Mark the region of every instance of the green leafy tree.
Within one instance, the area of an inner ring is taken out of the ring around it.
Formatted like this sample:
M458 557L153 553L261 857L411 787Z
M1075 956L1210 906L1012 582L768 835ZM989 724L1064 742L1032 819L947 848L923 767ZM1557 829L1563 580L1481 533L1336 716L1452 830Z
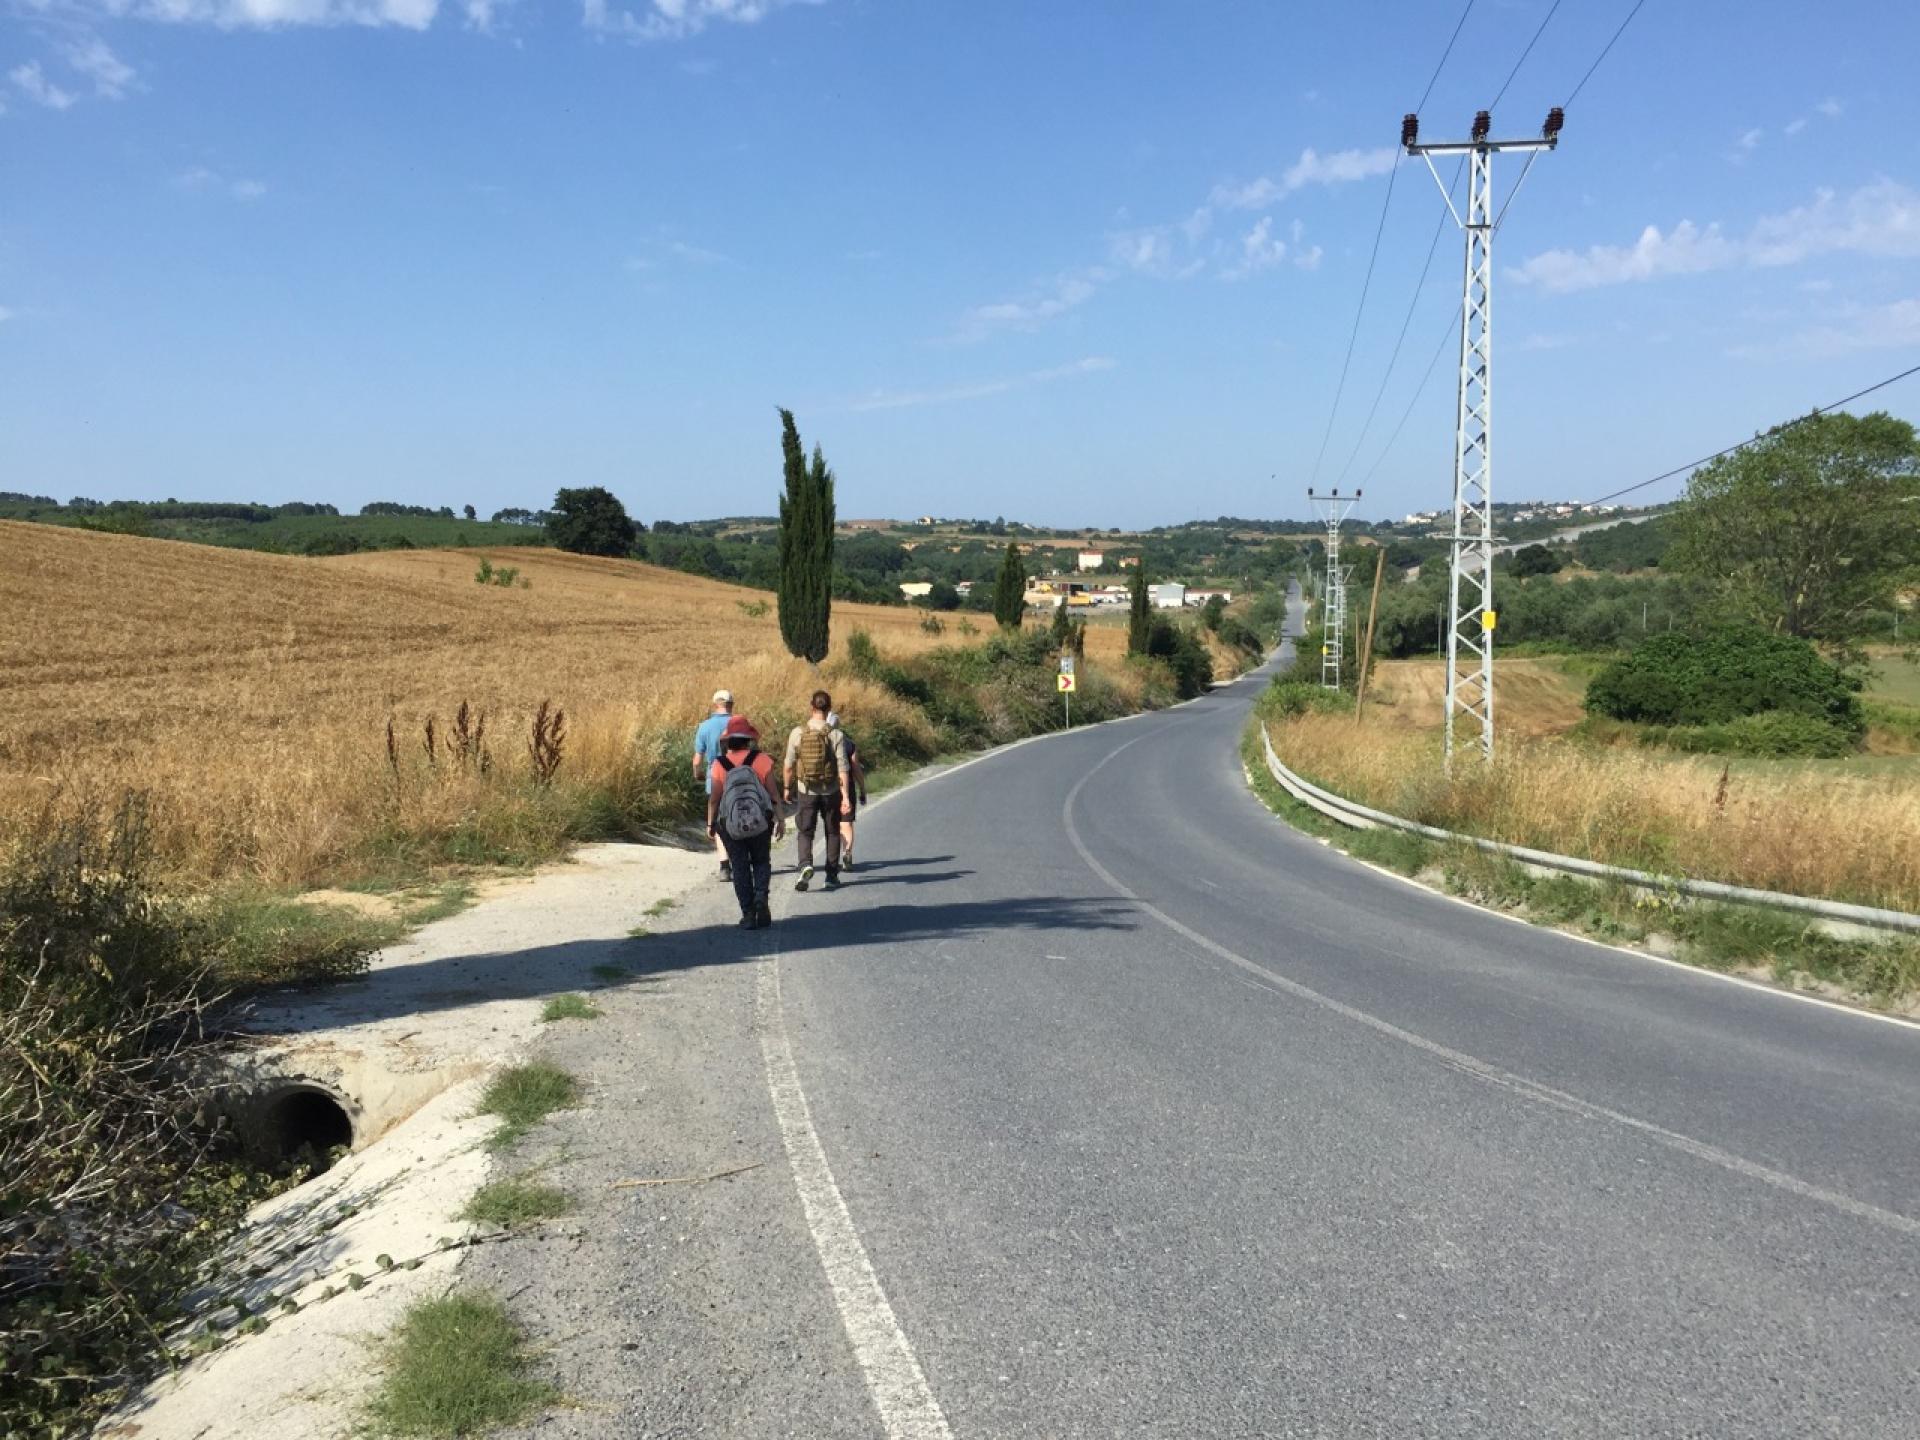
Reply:
M781 409L784 489L779 508L779 621L784 642L792 654L816 664L826 656L829 644L835 520L834 477L818 444L808 464L792 412Z
M1145 560L1135 567L1131 583L1127 651L1129 655L1144 655L1148 653L1152 630L1152 618Z
M1533 544L1524 547L1515 553L1509 570L1513 576L1521 578L1554 574L1563 569L1564 559L1562 555L1541 544Z
M1064 650L1070 648L1073 627L1068 608L1064 602L1056 606L1050 627L1050 640L1056 649Z
M1208 631L1219 633L1225 615L1226 603L1223 597L1217 594L1210 597L1201 609L1199 617L1200 622Z
M1019 627L1025 610L1026 573L1017 543L1008 542L994 586L993 613L1002 628L1014 629Z
M558 490L546 527L549 537L557 548L574 553L613 557L625 556L632 550L639 530L617 498L604 488L598 486Z
M1899 584L1920 572L1920 444L1912 425L1880 412L1861 417L1840 413L1822 414L1775 430L1740 452L1717 459L1693 473L1686 500L1672 518L1673 542L1662 567L1704 583L1722 613L1778 632L1825 641L1845 641L1874 612L1890 609Z

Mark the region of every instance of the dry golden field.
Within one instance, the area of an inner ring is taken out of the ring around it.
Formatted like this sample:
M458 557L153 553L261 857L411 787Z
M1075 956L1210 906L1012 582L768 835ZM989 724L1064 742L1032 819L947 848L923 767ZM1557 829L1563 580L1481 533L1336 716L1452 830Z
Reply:
M1450 783L1439 765L1441 667L1431 660L1381 663L1373 681L1390 704L1372 704L1360 725L1349 715L1307 714L1269 726L1275 748L1288 765L1342 795L1430 824L1596 860L1784 891L1920 910L1920 767L1880 761L1734 761L1574 743L1559 737L1579 719L1582 683L1550 660L1501 661L1497 706L1500 734L1494 765L1458 761Z
M770 595L638 564L545 551L397 551L315 560L0 521L0 823L32 808L57 787L104 796L132 786L154 794L162 853L182 875L302 884L335 879L373 836L470 835L476 852L512 851L514 829L559 825L565 806L523 784L514 803L501 803L501 778L526 773L529 717L543 699L566 710L570 740L553 791L588 785L645 814L650 791L686 762L686 741L716 685L731 687L742 712L771 729L793 722L822 676L853 727L886 726L933 743L925 716L876 686L847 677L838 659L845 635L863 628L889 657L968 640L949 615L943 637L922 633L920 612L895 607L835 605L834 652L818 675L782 650ZM487 714L488 778L448 754L446 739L461 701ZM473 577L479 555L519 568L530 589L478 585ZM429 715L437 728L432 764L423 743ZM397 763L389 763L386 734L392 718ZM983 639L991 619L973 618Z

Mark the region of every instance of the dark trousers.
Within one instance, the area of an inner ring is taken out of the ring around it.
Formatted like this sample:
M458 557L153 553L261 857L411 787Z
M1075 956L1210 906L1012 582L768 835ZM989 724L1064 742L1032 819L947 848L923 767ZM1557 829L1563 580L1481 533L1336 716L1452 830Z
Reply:
M816 825L824 825L825 866L830 875L838 872L841 852L840 815L841 793L837 790L824 794L799 794L796 800L795 822L798 835L798 861L803 868L811 865L813 860L813 844Z
M767 831L753 837L738 839L726 833L723 828L721 836L731 867L732 884L743 915L752 913L757 905L763 905L768 901L771 872L771 832Z

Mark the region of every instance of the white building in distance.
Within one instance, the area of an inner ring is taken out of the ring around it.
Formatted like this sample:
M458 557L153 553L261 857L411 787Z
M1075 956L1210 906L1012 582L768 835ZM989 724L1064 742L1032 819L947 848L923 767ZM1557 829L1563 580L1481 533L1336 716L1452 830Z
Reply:
M1097 550L1081 550L1078 554L1077 564L1079 571L1084 572L1102 569L1104 562L1104 553Z

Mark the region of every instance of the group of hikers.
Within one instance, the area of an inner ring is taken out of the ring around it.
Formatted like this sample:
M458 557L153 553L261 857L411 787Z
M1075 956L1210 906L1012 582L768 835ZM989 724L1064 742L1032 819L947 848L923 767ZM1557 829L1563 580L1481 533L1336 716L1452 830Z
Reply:
M714 840L721 878L732 883L741 911L740 928L757 929L771 925L769 898L772 844L784 838L789 802L798 836L799 892L807 892L816 873L813 860L815 833L824 825L825 888L838 888L842 871L852 869L857 808L866 802L866 775L856 747L841 728L828 691L816 690L811 697L808 718L788 735L782 768L760 747L760 732L745 716L735 714L732 691L722 688L713 692L710 715L695 729L692 774L705 780L707 796L706 832Z

